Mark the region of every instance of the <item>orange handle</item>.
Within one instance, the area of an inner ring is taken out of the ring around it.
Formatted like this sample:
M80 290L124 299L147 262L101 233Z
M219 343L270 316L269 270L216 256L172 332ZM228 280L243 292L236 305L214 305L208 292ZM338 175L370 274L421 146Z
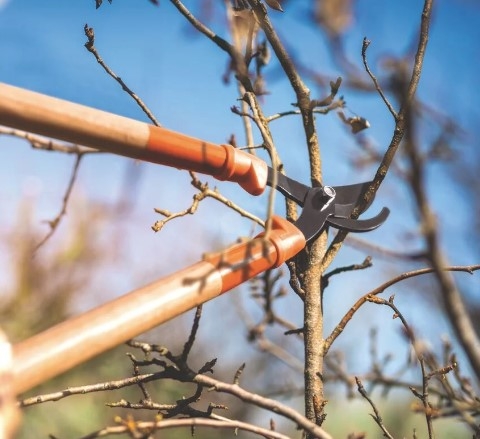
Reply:
M299 230L285 219L274 217L273 226L268 235L262 234L250 241L236 245L216 255L194 265L55 326L14 346L13 350L14 370L13 388L15 394L21 393L95 356L177 316L231 289L267 269L280 265L286 260L291 258L305 246L305 238Z
M227 145L217 145L145 123L81 105L0 83L0 124L19 129L129 157L189 170L196 171L213 176L220 180L227 180L239 183L244 189L253 195L260 195L265 188L267 177L267 164L257 157Z

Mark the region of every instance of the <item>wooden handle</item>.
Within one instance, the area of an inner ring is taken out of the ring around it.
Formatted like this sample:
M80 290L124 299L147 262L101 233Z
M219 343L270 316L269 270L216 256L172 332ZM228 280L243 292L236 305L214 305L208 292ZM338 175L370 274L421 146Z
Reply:
M260 195L265 189L268 174L266 163L257 157L234 148L230 145L218 145L145 123L96 109L0 83L0 124L11 127L129 157L212 175L220 180L227 180L239 183L245 190L254 195Z
M14 364L14 388L16 395L23 392L86 361L91 358L151 329L196 306L207 301L221 293L222 278L213 265L207 262L201 262L195 265L159 281L153 283L57 325L14 346L13 350Z
M14 372L13 386L15 394L21 393L99 354L147 331L227 291L270 268L278 266L298 253L305 245L305 237L294 225L279 217L273 217L271 230L266 234L261 234L253 240L237 244L190 267L64 322L14 346L13 350L14 364Z

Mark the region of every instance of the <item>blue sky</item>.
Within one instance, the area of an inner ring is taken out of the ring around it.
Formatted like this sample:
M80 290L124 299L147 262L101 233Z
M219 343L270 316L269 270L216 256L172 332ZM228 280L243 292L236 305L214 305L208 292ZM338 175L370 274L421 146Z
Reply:
M33 0L11 0L0 4L0 81L92 106L145 121L144 115L112 79L108 77L83 46L86 40L82 29L85 23L95 28L97 48L105 60L146 103L165 127L219 143L225 142L232 132L241 140L243 131L239 118L228 110L237 103L236 88L220 83L227 63L226 57L209 41L194 34L186 22L166 0L157 8L145 0L115 0L95 10L95 1ZM173 211L186 208L193 193L186 173L151 165L142 165L142 176L136 191L137 202L128 229L129 255L141 274L124 282L131 287L138 286L138 279L169 272L195 260L220 242L225 245L250 232L250 224L222 207L207 201L197 215L168 225L162 233L154 236L149 227L157 219L152 207L162 207ZM476 1L438 1L419 96L431 105L457 118L468 134L466 140L458 143L456 148L474 157L478 141L474 136L479 119L480 9ZM6 231L14 219L19 199L33 192L38 230L46 230L40 221L54 216L59 208L73 162L72 157L30 150L24 142L0 136L0 227ZM380 61L387 55L404 53L418 27L421 3L415 0L402 1L358 0L356 4L357 18L345 40L351 61L361 66L360 50L364 35L372 41L368 54L372 68L381 76ZM475 256L455 233L469 222L468 202L451 187L448 167L436 164L429 175L430 195L439 214L451 263L473 263ZM284 14L271 12L281 34L302 61L336 78L338 74L321 34L304 25L301 13L308 1L289 1ZM325 183L348 184L373 178L374 168L353 171L348 162L357 148L337 116L317 119L324 160ZM75 195L113 204L120 198L127 163L125 159L107 155L87 158L82 165ZM405 238L415 225L408 194L397 188L395 179L389 176L371 213L387 204L393 213L383 229L362 237L380 244L394 244L398 250L410 250L412 243ZM391 263L383 272L350 274L334 280L327 297L328 321L331 326L350 306L354 299L399 270ZM303 133L298 119L290 118L272 125L278 148L291 176L308 183L306 155L303 145ZM394 125L380 98L344 89L343 94L351 110L367 118L372 126L367 134L381 150L388 145ZM278 67L274 64L265 70L271 94L264 99L266 114L290 109L294 98L286 82L278 79ZM257 215L265 215L265 197L253 198L230 183L217 183L220 190ZM345 248L335 266L360 262L365 255L361 252ZM310 84L313 95L321 96L326 92ZM168 252L168 260L155 258L159 251ZM347 298L339 305L338 295ZM59 245L55 238L47 245ZM351 290L352 283L362 288Z

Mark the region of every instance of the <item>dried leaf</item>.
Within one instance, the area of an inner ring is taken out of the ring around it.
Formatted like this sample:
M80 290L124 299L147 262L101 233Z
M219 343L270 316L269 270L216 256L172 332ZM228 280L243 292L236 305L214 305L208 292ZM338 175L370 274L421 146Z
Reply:
M275 0L265 0L265 1L269 7L273 9L278 11L283 12L283 9L279 1Z
M361 131L370 127L370 124L367 119L363 118L364 117L356 116L347 118L343 112L339 110L338 114L341 120L345 123L349 125L351 129L353 134L355 134Z
M96 0L96 9L97 9L102 5L103 1L104 0ZM111 5L112 1L113 0L108 0Z
M352 6L353 0L317 0L315 8L315 19L330 35L335 36L342 34L351 23L353 18Z
M260 69L267 65L270 62L271 56L270 50L266 40L265 40L257 46L256 55L257 70L258 69Z

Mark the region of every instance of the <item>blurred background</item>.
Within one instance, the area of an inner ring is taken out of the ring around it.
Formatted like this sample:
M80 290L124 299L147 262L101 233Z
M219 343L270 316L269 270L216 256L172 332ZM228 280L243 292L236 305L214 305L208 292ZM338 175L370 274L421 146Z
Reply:
M188 207L195 192L187 172L138 162L106 154L83 157L64 218L51 238L36 250L36 246L50 231L48 223L60 212L76 157L58 152L33 150L27 141L0 134L0 325L14 343L70 316L125 293L200 259L202 253L222 249L240 237L257 233L251 222L213 200L203 201L195 214L170 222L157 234L150 227L161 218L153 208L180 211ZM113 0L96 9L94 0L67 2L59 0L4 0L0 2L0 78L3 82L145 121L143 112L85 49L84 24L94 28L97 48L104 60L146 104L164 127L217 143L226 143L233 133L239 145L246 143L241 119L229 110L239 102L235 80L225 81L228 63L227 55L195 31L167 0L157 6L146 0ZM335 112L317 118L325 183L333 186L372 180L379 157L391 141L394 122L379 95L361 85L369 82L360 57L364 36L372 41L367 53L370 66L383 84L393 84L392 66L415 53L422 3L412 0L401 2L373 0L341 1L329 13L328 1L283 1L284 13L270 11L270 16L315 98L329 95L329 82L342 75L344 81L339 93L346 100L345 117L366 117L371 128L355 135ZM429 200L437 216L444 248L452 265L471 264L479 261L479 141L475 133L480 119L478 104L480 84L480 5L474 0L437 1L418 96L425 110L419 118L417 136L428 157L427 186ZM261 317L261 309L250 297L249 284L205 306L200 333L193 351L199 366L218 356L217 375L229 381L241 363L248 362L242 381L250 390L269 391L302 410L302 344L275 331L268 335L288 352L289 360L283 362L246 341L250 325ZM347 242L330 269L362 262L370 254L373 258L373 268L332 277L325 298L326 335L331 331L356 299L400 272L424 266L415 256L422 248L418 219L406 181L405 161L401 152L369 212L388 206L392 212L386 224L376 231ZM121 411L103 406L106 402L141 396L133 390L78 397L25 409L20 437L78 437L105 426ZM360 375L371 368L372 328L379 357L393 356L387 370L396 373L410 353L398 323L387 310L368 305L358 313L334 346L351 372ZM433 280L426 277L395 286L396 303L423 340L440 350L444 336L454 338L440 307ZM32 394L129 376L128 347L121 347L36 390ZM330 404L325 429L340 438L353 431L377 431L368 415L370 409L361 399L349 400L341 383L328 386ZM309 184L309 173L303 130L298 117L285 117L270 125L288 175ZM266 115L291 110L296 98L275 59L263 70L268 93L261 97ZM389 398L384 415L397 434L411 436L412 428L423 431L422 415L410 415L411 394L404 392ZM193 314L187 314L145 336L172 349L180 349L189 333ZM223 1L186 1L193 12L221 35L229 39ZM201 177L238 204L263 219L266 214L267 196L251 197L235 185ZM291 291L276 303L276 311L297 326L302 326L302 305ZM460 274L456 278L473 315L479 312L479 277ZM466 434L461 424L442 421L439 437ZM159 390L173 400L182 396L182 387L161 383ZM185 437L187 431L167 432L161 437ZM283 202L277 197L277 212L283 214Z

